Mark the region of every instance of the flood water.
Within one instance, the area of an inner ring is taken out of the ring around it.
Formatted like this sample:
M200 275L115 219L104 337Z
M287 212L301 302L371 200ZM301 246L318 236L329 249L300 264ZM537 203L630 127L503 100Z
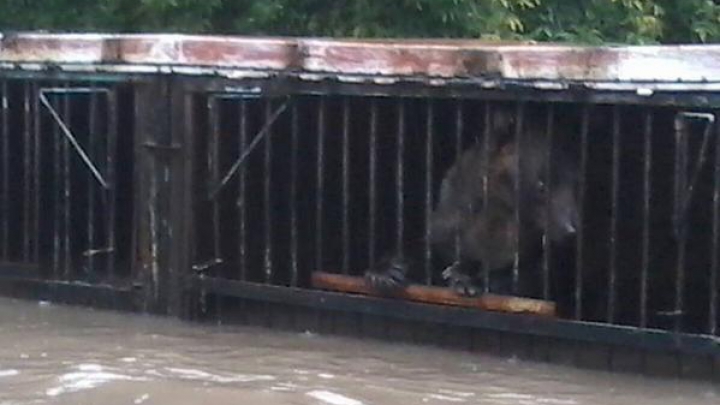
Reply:
M301 333L277 332L254 328L202 325L155 317L111 312L0 298L0 405L19 404L255 404L269 405L292 404L345 405L376 404L537 404L562 405L585 404L720 404L720 389L711 384L663 380L574 369L403 344L371 342Z

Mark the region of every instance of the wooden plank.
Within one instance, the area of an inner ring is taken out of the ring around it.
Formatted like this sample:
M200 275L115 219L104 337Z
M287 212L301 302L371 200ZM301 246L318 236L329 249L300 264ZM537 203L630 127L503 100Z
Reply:
M547 317L556 317L556 306L554 302L518 297L486 294L476 297L466 297L460 296L448 288L414 285L410 285L390 296L381 294L368 285L363 277L342 275L323 272L313 272L311 280L313 288L356 294L387 297L425 303L442 305L466 307L499 312L530 314Z

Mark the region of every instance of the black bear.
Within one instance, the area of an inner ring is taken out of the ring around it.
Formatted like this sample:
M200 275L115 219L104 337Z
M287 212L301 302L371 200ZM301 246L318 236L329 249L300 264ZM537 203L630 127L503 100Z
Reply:
M511 113L501 110L494 115L492 127L492 145L485 154L481 141L462 153L445 173L440 186L439 198L429 224L432 249L440 259L450 263L441 276L461 295L473 295L477 292L472 279L486 265L495 279L488 288L500 292L507 292L508 279L517 255L537 264L544 234L553 242L560 242L573 235L579 220L576 196L576 170L569 154L561 148L551 144L543 130L527 125L516 140L515 122ZM409 266L405 258L393 256L366 272L365 277L378 291L390 291L405 284ZM539 285L541 279L535 279L534 284Z

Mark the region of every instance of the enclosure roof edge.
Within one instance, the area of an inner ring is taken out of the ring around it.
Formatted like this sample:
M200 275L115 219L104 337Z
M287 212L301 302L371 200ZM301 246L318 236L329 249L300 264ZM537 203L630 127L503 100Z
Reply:
M359 76L385 78L390 82L410 77L431 80L473 79L545 82L548 89L554 86L546 83L584 82L623 87L623 83L670 84L678 88L698 88L720 82L720 45L590 46L520 42L497 42L461 39L356 39L257 37L162 34L65 33L21 32L0 34L0 61L4 67L44 69L57 65L67 69L190 75L217 73L227 76L262 75L292 72L310 80L313 75L345 77Z

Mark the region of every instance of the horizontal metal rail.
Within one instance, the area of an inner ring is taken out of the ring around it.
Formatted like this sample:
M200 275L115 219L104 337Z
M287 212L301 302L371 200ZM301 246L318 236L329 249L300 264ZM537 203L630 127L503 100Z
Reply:
M406 301L285 287L207 277L194 277L188 280L191 291L235 297L254 301L278 303L308 307L329 311L351 312L400 319L485 329L513 333L524 333L542 336L586 342L633 347L656 351L679 352L706 355L718 355L720 351L720 338L712 336L687 334L603 324L549 319L524 315L511 315L461 308L415 303Z

